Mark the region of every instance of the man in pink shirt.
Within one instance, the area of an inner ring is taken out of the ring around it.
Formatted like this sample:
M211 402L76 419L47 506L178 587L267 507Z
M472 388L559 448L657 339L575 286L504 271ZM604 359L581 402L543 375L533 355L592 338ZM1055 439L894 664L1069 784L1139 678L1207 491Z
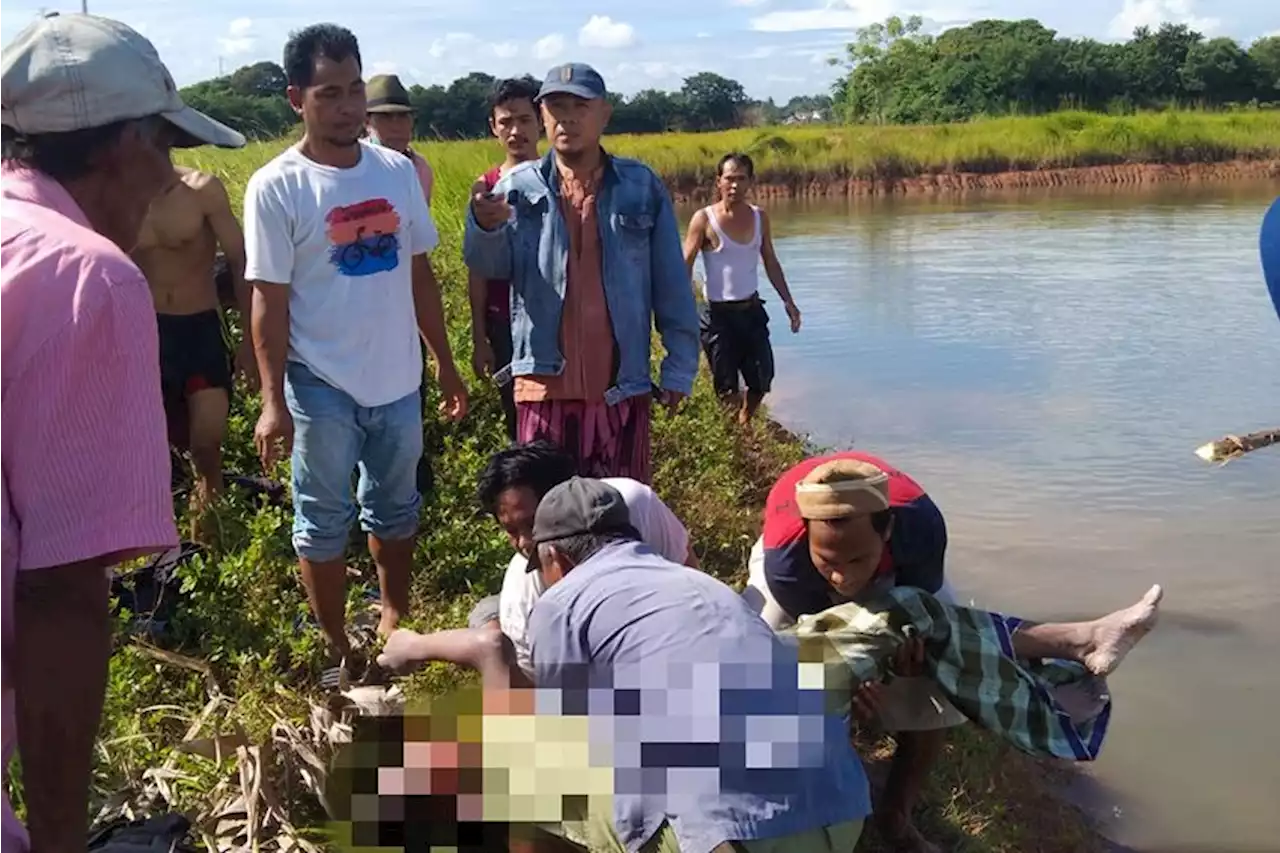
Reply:
M35 21L4 48L0 65L3 77L3 207L0 249L2 413L3 533L3 757L6 767L16 746L20 755L30 837L4 801L3 846L5 853L85 850L88 785L110 654L109 568L120 561L176 545L154 308L146 281L129 257L150 202L171 177L170 147L211 143L238 148L244 137L183 105L172 79L148 40L118 22L87 15L52 16Z

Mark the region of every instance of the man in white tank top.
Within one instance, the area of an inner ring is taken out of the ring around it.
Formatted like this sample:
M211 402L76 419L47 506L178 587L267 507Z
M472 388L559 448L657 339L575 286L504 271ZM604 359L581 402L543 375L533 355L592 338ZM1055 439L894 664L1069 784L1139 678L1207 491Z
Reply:
M754 176L753 162L747 154L731 153L722 158L717 167L718 202L694 213L684 243L685 259L691 274L696 257L701 253L705 270L705 305L702 309L701 340L710 365L717 395L737 409L740 424L749 421L770 389L775 370L768 328L768 316L759 294L758 269L762 259L766 275L783 302L793 334L799 331L802 315L793 300L772 243L768 214L746 201ZM739 386L740 375L747 392L744 397Z

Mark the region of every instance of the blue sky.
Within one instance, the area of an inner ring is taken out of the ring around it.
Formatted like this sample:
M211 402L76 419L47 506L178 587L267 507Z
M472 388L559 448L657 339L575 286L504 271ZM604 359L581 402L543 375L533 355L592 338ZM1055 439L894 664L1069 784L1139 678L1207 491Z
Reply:
M408 83L445 83L474 69L501 76L528 71L539 75L556 62L571 59L590 62L600 70L611 89L629 94L644 88L678 88L682 77L705 69L739 79L752 97L780 99L826 90L837 73L825 60L839 54L855 28L894 15L922 14L931 32L983 18L1035 17L1064 35L1122 39L1137 25L1185 21L1210 36L1227 35L1248 43L1260 35L1280 32L1280 3L1275 0L949 0L646 0L559 0L537 3L527 0L385 0L366 18L370 5L332 0L226 0L219 2L188 0L88 0L90 11L125 21L150 37L181 86L219 74L219 61L226 71L263 58L278 61L288 31L320 20L349 26L359 38L368 73L396 72ZM0 34L6 43L43 8L77 12L78 0L6 0Z

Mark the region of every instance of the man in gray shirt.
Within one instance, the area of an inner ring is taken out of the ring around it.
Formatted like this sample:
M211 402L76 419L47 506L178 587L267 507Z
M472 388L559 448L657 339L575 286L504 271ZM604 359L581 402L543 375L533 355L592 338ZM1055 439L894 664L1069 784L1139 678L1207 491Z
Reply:
M561 715L589 715L614 758L613 828L629 853L669 840L688 853L718 852L736 841L750 853L775 850L796 853L852 853L870 808L867 780L841 717L828 711L823 691L800 688L797 647L773 633L731 588L701 572L671 563L640 542L620 493L604 482L576 477L550 490L536 509L529 571L540 571L547 590L531 612L530 633L535 681L540 689L557 688Z

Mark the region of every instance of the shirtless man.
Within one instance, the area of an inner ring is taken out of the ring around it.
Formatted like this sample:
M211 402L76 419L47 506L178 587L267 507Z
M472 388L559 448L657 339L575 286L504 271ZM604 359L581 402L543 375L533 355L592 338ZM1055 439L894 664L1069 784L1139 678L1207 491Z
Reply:
M233 381L231 359L224 337L214 273L216 252L220 247L227 260L238 307L247 328L250 295L244 280L245 257L243 235L222 183L214 176L176 165L172 183L153 201L132 257L148 279L157 313L162 387L171 443L190 452L195 473L193 538L200 539L201 515L222 488L221 444L225 433ZM248 334L236 351L235 368L253 388L257 375Z
M701 337L713 378L714 389L721 399L738 410L739 423L745 424L752 418L772 386L774 363L768 328L768 316L759 293L758 269L762 260L767 277L781 299L794 334L800 330L801 316L791 294L773 246L770 223L766 213L746 200L755 175L752 160L747 154L729 153L717 165L718 202L693 214L684 243L684 255L691 274L696 257L701 252L705 269L705 303L701 319ZM746 387L745 398L740 391L739 374Z

